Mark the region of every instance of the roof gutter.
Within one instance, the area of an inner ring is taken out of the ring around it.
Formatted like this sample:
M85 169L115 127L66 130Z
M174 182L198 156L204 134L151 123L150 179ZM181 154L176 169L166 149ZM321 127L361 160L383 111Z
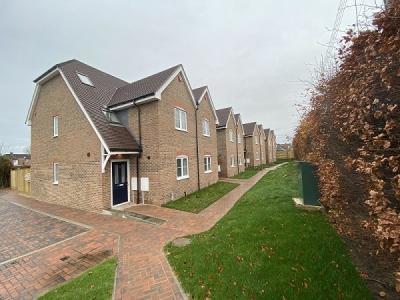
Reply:
M136 106L139 104L143 104L152 101L156 100L160 100L160 98L158 97L153 93L149 95L145 95L144 97L142 97L134 99L122 104L112 106L108 106L108 109L111 111L116 111L128 108L132 106L138 107Z

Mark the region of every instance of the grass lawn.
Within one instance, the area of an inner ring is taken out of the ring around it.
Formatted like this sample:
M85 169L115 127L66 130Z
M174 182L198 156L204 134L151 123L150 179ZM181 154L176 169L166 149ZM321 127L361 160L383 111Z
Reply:
M94 299L98 300L103 299L111 300L113 291L115 272L117 263L117 259L114 257L104 261L96 266L88 270L78 277L64 284L40 297L39 300L70 299Z
M179 210L186 211L194 213L198 213L207 207L238 186L238 184L219 181L216 183L198 191L176 200L163 205L165 207L171 208Z
M266 165L261 165L259 166L246 168L245 171L242 172L230 178L239 179L248 179L255 175L256 174L261 170L268 167L275 165L273 164L264 164Z
M208 298L216 299L373 299L352 263L339 237L321 212L307 212L294 208L291 197L298 194L297 179L297 169L295 163L288 163L263 177L251 190L246 193L227 215L223 218L208 232L192 236L192 243L180 248L168 244L165 249L170 263L174 269L185 291L197 299Z

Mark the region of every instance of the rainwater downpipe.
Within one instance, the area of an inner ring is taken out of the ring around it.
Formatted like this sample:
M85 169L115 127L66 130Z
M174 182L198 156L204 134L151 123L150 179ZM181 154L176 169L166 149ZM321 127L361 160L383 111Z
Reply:
M136 163L137 183L137 192L136 190L137 198L137 204L140 204L141 181L140 178L140 159L142 155L142 140L141 121L141 113L140 106L137 105L135 99L133 102L134 107L138 108L137 109L138 115L138 119L137 117L138 124L139 146L139 155L136 156ZM141 204L144 204L144 200L143 198L143 203Z
M199 152L198 129L198 104L195 109L195 120L196 126L195 124L196 138L196 148L197 166L197 180L198 190L200 190L200 169L199 165L200 163Z

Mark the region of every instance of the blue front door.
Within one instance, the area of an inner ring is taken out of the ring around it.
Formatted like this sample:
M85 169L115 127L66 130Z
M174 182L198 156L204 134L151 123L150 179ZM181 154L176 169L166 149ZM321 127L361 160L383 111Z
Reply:
M112 162L112 181L113 205L117 205L128 201L128 189L127 166L127 162Z

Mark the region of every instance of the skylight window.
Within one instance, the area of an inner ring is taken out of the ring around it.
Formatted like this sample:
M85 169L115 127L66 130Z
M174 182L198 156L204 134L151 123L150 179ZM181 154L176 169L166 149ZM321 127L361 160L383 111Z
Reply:
M92 82L89 77L83 74L79 73L77 73L77 74L79 78L82 83L90 86L94 86Z

